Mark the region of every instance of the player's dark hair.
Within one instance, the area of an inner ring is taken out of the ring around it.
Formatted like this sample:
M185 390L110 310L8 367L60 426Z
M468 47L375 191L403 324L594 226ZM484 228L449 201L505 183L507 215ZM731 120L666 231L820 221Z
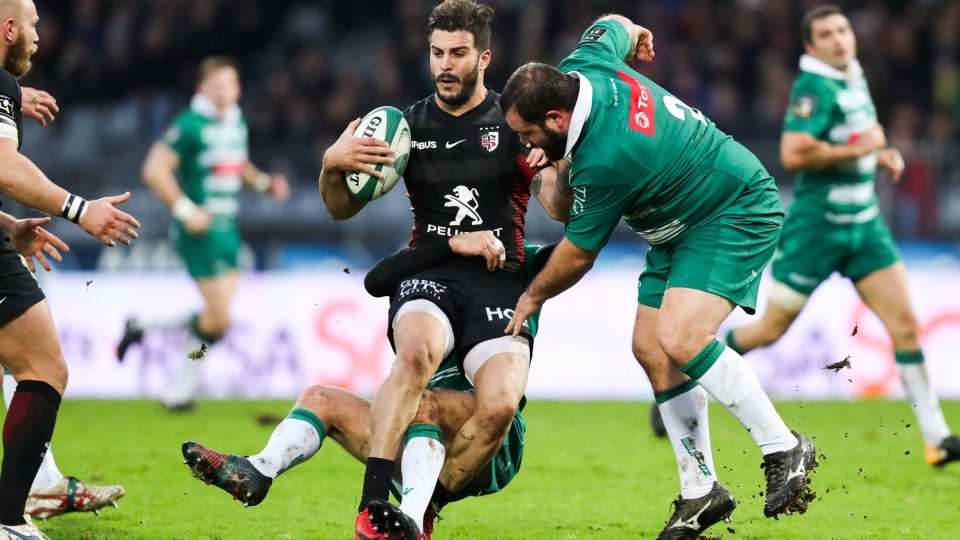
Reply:
M841 8L835 5L829 4L823 4L815 7L806 12L801 23L801 34L803 42L807 44L812 44L812 26L813 22L820 19L831 15L844 14Z
M478 51L482 52L490 48L491 25L494 15L494 11L491 7L468 0L445 0L434 9L428 19L428 38L436 30L452 32L460 30L470 32L474 38L474 43Z
M203 82L210 74L219 69L226 67L231 68L239 74L238 64L233 58L225 56L211 56L203 59L200 64L198 70L198 82Z
M510 76L502 93L500 101L502 111L506 115L512 108L526 122L542 125L549 110L572 111L576 103L579 90L579 78L575 75L565 74L550 66L542 63L531 62L520 67Z

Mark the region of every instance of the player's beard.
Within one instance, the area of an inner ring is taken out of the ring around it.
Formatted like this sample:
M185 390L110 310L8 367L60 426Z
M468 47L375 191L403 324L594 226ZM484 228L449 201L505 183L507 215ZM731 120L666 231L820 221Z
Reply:
M554 162L564 158L566 153L567 138L561 131L554 131L548 128L544 125L542 128L545 138L545 142L541 145L537 145L543 150L545 155L549 160Z
M463 79L449 73L443 73L435 77L436 96L444 103L453 107L458 107L463 105L470 100L479 81L479 61L472 71L468 72ZM440 81L446 81L460 83L461 87L459 92L451 96L445 96L441 93L440 86Z
M4 68L16 78L19 79L27 74L32 68L30 45L27 41L25 34L21 34L19 39L8 47Z

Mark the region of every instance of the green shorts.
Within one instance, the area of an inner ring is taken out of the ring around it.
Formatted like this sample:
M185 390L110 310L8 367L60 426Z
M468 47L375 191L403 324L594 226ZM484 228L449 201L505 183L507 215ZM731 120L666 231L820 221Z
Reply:
M873 272L888 267L902 259L890 231L879 214L865 223L853 224L838 224L827 222L823 216L823 212L794 206L787 218L772 266L773 277L797 292L808 296L835 271L855 282Z
M638 304L660 309L666 289L676 287L697 289L728 299L752 315L755 311L761 274L773 255L781 232L783 217L778 194L772 180L744 194L731 207L712 219L693 228L676 243L664 247L652 246L646 254L646 266L639 279Z
M176 225L171 229L172 242L176 251L184 262L189 273L194 279L212 278L238 269L241 240L237 228L221 231L210 231L202 235L190 235Z

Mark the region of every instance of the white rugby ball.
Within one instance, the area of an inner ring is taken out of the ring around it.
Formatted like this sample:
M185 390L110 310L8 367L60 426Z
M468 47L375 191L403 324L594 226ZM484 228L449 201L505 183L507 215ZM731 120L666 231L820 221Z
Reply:
M392 189L402 175L408 162L411 145L411 136L409 126L401 111L393 107L385 106L373 110L363 117L353 137L371 137L386 141L395 152L393 164L376 164L375 169L383 173L384 177L380 178L367 173L356 171L346 174L346 181L349 191L355 198L368 201L377 199Z

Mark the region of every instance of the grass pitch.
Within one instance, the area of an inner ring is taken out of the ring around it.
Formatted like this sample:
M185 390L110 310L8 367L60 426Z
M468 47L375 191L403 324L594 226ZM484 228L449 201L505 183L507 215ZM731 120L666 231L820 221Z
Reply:
M53 446L60 470L94 483L123 483L128 491L117 510L106 508L99 517L74 513L39 524L54 539L351 539L363 468L328 438L315 458L278 478L263 504L247 509L220 490L195 480L181 462L180 443L192 438L219 450L250 454L261 450L273 427L258 425L257 415L285 415L290 402L201 402L193 415L163 414L156 402L70 401L63 402ZM812 436L825 457L815 475L813 485L819 496L806 514L773 520L762 518L763 484L760 455L749 436L731 415L714 405L711 414L714 454L720 477L740 501L731 524L714 525L709 534L729 539L926 538L959 538L960 464L937 471L923 463L923 446L912 412L906 402L845 402L783 403L778 406L790 426ZM649 402L531 402L527 408L527 446L519 477L501 494L459 502L446 508L434 537L472 539L602 539L653 538L671 512L670 501L678 494L677 473L668 441L653 438L649 428ZM960 426L960 402L947 402L943 406L948 420Z

